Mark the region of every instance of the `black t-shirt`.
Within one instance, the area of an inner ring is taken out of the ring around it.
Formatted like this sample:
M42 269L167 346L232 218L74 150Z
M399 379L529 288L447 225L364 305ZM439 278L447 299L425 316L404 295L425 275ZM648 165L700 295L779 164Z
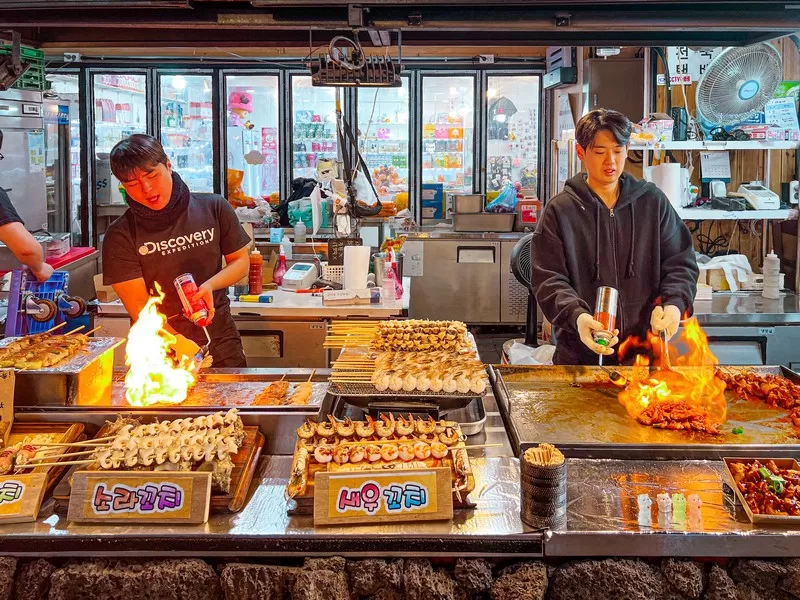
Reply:
M0 186L0 226L6 225L13 222L23 223L23 222L13 205L7 193Z
M250 243L250 238L241 226L233 209L223 197L215 194L199 194L191 193L187 209L178 214L168 227L135 216L131 210L127 211L109 227L104 237L103 248L104 284L111 285L143 277L148 288L152 290L157 281L165 295L161 311L177 331L201 345L206 343L202 330L188 321L182 314L182 304L174 286L174 278L191 272L198 286L219 272L222 267L223 256L237 251ZM208 330L214 341L238 336L230 311L227 289L214 291L215 318Z

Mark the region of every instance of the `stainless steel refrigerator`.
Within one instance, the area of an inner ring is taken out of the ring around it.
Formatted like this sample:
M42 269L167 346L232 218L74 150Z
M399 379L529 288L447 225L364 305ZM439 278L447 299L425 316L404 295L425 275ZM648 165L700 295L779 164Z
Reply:
M42 96L41 92L14 90L0 92L0 186L5 190L26 226L31 231L47 228L47 213L45 171L45 141Z

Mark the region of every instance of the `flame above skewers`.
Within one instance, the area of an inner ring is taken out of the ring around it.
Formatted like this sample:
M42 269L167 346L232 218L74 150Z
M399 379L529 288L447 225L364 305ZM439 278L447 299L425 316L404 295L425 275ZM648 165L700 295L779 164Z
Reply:
M151 296L131 328L126 348L125 362L129 369L125 377L126 399L131 406L147 406L159 403L178 404L185 400L189 389L196 381L195 373L196 365L185 356L178 365L168 352L176 337L165 331L166 317L158 311L164 295L160 287L156 282L156 296Z

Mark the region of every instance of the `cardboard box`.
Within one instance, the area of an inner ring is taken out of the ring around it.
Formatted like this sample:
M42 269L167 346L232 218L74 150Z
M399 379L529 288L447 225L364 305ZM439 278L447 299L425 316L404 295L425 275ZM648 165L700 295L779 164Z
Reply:
M119 296L116 294L111 286L107 286L103 284L103 274L101 273L94 276L94 282L97 299L102 303L112 302L119 300Z
M340 306L381 304L381 288L375 288L339 290L325 290L323 293L323 306Z

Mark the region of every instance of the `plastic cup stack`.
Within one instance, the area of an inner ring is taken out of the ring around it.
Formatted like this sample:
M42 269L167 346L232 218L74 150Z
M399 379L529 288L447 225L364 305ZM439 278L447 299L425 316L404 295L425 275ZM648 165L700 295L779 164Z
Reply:
M550 444L542 444L537 447L527 449L523 454L521 462L521 518L526 525L535 528L558 528L566 523L567 483L565 458L559 450Z

